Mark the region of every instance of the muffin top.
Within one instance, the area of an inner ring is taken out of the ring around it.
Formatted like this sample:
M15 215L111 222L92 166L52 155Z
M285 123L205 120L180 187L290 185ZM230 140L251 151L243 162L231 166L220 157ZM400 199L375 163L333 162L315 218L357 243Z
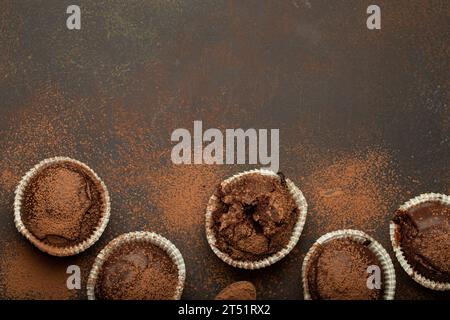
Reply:
M439 282L450 282L450 207L443 203L436 201L427 201L412 207L406 210L397 210L394 215L393 221L398 227L396 234L396 238L400 245L406 259L413 269L422 275L431 280Z
M82 242L90 237L99 225L105 206L105 200L100 182L93 174L80 165L70 162L59 162L40 169L30 180L24 190L23 202L21 216L24 225L35 237L46 244L58 247L72 246Z
M217 201L212 212L213 228L216 239L216 245L220 250L236 260L247 261L257 261L265 258L283 249L289 242L294 228L299 216L299 210L286 185L284 178L264 175L254 173L241 176L231 183L219 185L215 192Z
M167 300L174 299L176 292L178 281L178 268L166 251L150 243L136 240L118 245L108 256L102 266L95 285L95 298L101 300Z
M368 247L370 240L364 243L360 243L348 238L340 238L325 243L319 246L312 256L306 268L306 276L311 297L314 300L372 300L381 299L383 295L383 286L379 289L373 288L369 288L367 282L369 274L368 267L373 265L381 267L379 260L375 255ZM383 279L382 273L380 278Z

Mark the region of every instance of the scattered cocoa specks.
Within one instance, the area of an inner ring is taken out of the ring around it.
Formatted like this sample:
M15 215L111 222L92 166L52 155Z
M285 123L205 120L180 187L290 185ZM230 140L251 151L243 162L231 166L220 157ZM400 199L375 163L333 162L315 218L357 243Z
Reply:
M2 156L0 160L0 203L5 204L4 201L10 201L10 197L21 178L30 168L45 158L57 156L68 156L90 164L90 157L104 157L104 151L97 146L100 140L105 146L104 136L105 126L105 117L100 106L92 109L96 112L91 111L92 102L85 99L74 100L66 97L63 91L52 85L46 84L36 91L30 100L6 113L0 115L6 119L9 126L3 129L0 138L0 145L2 152ZM77 157L83 153L83 157Z
M66 283L68 274L66 274L67 266L71 264L66 260L56 257L50 257L36 249L28 243L15 242L3 249L3 253L0 259L0 270L1 296L7 299L35 299L58 300L75 298L78 290L68 290Z
M164 170L155 175L150 182L153 188L150 197L153 203L161 210L164 222L169 232L173 233L182 232L188 232L199 227L203 229L205 212L209 197L211 196L216 185L218 185L224 177L223 168L218 166L204 165L191 165L185 166L170 165Z
M378 150L370 150L365 153L359 152L354 152L332 160L323 160L316 165L312 173L303 180L302 187L306 195L310 210L308 218L312 220L323 233L344 228L355 228L370 232L375 231L378 227L383 226L386 216L390 214L389 209L398 202L398 196L401 191L393 165L391 161L391 157L386 151Z
M247 281L240 281L232 283L219 292L215 298L215 300L256 300L257 295L255 286L251 282Z
M0 172L0 186L5 190L14 190L20 178L17 174L10 170L6 168L4 170Z

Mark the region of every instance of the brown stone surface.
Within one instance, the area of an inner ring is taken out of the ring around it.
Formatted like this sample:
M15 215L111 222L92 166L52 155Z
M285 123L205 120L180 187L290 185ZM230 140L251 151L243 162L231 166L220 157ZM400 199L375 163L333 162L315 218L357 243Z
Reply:
M66 9L70 2L50 0L46 1L10 1L3 3L0 15L0 228L0 274L0 298L49 297L86 298L85 290L67 293L65 289L65 268L71 264L81 265L84 289L89 270L99 250L120 233L138 230L153 230L170 239L183 253L187 267L187 279L183 298L212 298L226 285L242 279L254 282L259 298L302 299L300 267L308 248L325 232L346 227L361 229L378 240L393 258L397 274L397 299L441 299L449 296L423 288L410 279L395 260L389 240L388 225L394 211L408 199L425 192L448 193L449 152L448 67L448 3L442 0L422 1L376 1L382 9L382 31L369 31L366 27L366 10L371 1L132 1L83 1L82 31L66 30ZM205 128L280 128L280 170L303 190L309 206L309 214L300 242L287 257L270 268L256 271L236 270L224 264L209 248L204 235L203 216L208 199L219 182L232 174L255 167L247 165L219 166L174 166L170 159L170 135L175 128L192 128L193 120L202 120ZM65 155L87 163L104 179L112 199L111 219L101 239L90 249L75 257L61 259L37 252L15 229L12 216L13 192L22 175L36 162L55 155ZM47 282L46 265L56 277ZM36 283L51 283L41 291Z

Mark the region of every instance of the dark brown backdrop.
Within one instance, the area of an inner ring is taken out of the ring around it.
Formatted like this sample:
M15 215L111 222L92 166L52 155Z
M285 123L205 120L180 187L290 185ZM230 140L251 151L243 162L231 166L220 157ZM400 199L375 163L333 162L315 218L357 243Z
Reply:
M76 1L82 8L82 31L68 31L65 26L66 7L75 1L0 1L0 170L0 298L85 298L85 279L95 256L106 243L123 232L141 229L159 232L174 242L186 258L187 276L184 299L210 299L226 284L234 280L247 279L255 281L260 299L302 299L301 266L304 255L315 239L333 227L351 227L367 231L385 246L395 263L398 283L396 297L400 299L431 299L449 297L444 293L434 293L417 285L400 269L391 249L388 236L388 221L393 210L412 196L425 192L449 193L449 162L448 51L448 1L375 1L382 8L382 31L368 31L365 25L367 6L374 1L324 1L320 0L258 1ZM304 190L310 208L308 220L299 243L289 256L270 268L252 272L234 269L223 264L207 246L201 223L205 205L214 185L229 175L250 168L246 166L202 166L174 167L170 160L170 134L176 127L192 128L193 120L203 120L204 127L233 128L280 128L280 168ZM86 162L105 180L113 199L112 219L100 241L86 252L72 258L54 258L38 252L15 231L12 214L13 190L22 175L39 160L55 155L66 155ZM350 219L345 224L321 228L314 221L319 206L308 186L312 174L339 159L374 152L390 159L380 174L393 176L382 222L374 228L358 225ZM70 264L80 264L83 274L83 290L71 293L65 290L65 268Z

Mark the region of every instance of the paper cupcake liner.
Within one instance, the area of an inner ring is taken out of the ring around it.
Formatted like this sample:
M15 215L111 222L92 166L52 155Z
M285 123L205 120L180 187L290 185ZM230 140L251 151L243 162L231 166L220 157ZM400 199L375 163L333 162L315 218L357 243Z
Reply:
M309 250L304 259L302 267L302 279L304 291L304 300L311 300L307 275L308 264L318 248L322 245L332 240L343 238L349 238L357 242L362 243L369 239L370 243L367 247L372 251L380 262L384 277L383 281L384 289L383 300L393 300L395 295L396 282L395 271L393 264L389 255L382 245L380 244L374 239L362 231L349 229L344 229L327 233L318 239Z
M398 226L392 220L390 223L390 237L394 252L401 266L410 277L415 281L421 285L425 287L433 290L442 291L450 290L450 283L446 282L438 282L427 278L413 269L413 268L409 263L404 255L400 242L397 241L396 235L398 231ZM450 196L442 194L434 193L426 193L418 196L406 202L400 206L399 210L407 210L415 206L424 202L431 201L437 201L450 206Z
M89 275L87 283L87 294L88 300L95 300L95 288L98 277L104 263L115 249L126 243L140 241L149 243L158 247L165 251L176 265L178 269L178 282L173 300L180 300L183 292L186 275L185 265L184 260L180 252L175 245L167 239L160 235L152 232L147 232L139 231L137 232L132 232L123 234L115 238L104 247L98 255L95 260Z
M277 262L286 256L294 248L298 241L302 232L305 222L307 214L307 203L305 198L302 193L292 181L286 178L286 184L288 189L296 203L299 210L299 216L292 233L292 235L286 247L274 254L268 257L258 261L246 261L236 260L220 250L216 245L216 240L215 233L213 229L213 222L212 214L218 199L213 193L208 203L206 211L206 235L208 243L215 254L222 260L233 267L252 270L267 267ZM272 171L260 169L254 169L256 170L247 171L237 174L223 181L221 184L223 186L234 182L238 179L245 175L254 174L261 174L279 179L278 175Z
M36 247L42 251L55 256L71 256L79 253L87 249L95 243L100 238L108 223L110 215L110 199L108 191L105 184L93 170L85 164L79 161L66 157L55 157L53 158L45 159L36 165L23 176L15 191L14 210L14 219L15 225L19 232L26 238ZM22 203L25 189L33 177L41 170L49 166L58 163L72 163L81 167L90 173L97 181L101 186L104 199L104 211L98 225L89 238L75 245L67 247L58 247L47 244L35 237L27 228L24 224L21 217Z

